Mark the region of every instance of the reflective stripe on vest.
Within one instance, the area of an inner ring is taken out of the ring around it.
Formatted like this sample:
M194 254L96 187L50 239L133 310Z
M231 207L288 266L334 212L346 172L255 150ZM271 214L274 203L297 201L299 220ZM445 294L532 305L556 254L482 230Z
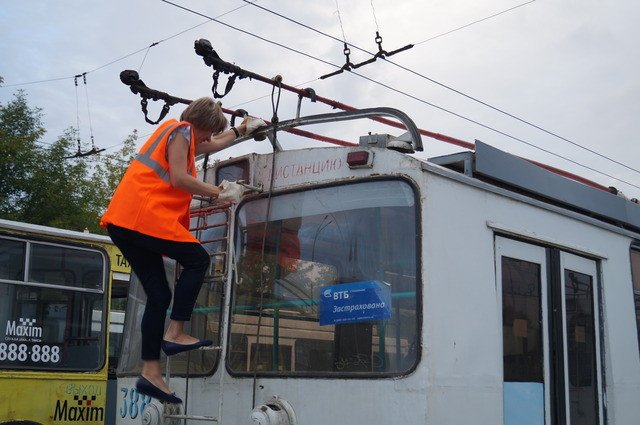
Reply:
M165 182L170 184L170 176L168 170L164 169L161 164L151 157L152 154L155 150L160 142L165 136L169 132L175 130L180 124L175 124L168 127L160 133L148 149L143 153L138 153L134 159L140 162L148 167L152 170Z

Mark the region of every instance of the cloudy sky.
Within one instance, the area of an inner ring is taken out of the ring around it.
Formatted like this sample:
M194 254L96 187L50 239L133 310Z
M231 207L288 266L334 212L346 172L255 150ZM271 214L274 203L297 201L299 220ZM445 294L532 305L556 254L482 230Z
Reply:
M640 197L640 56L638 52L640 3L634 0L427 0L319 0L315 1L259 0L256 4L371 52L376 52L375 31L379 30L386 52L413 43L413 48L389 58L392 63L379 60L352 73L318 79L345 63L341 43L238 0L170 0L199 14L160 0L40 0L20 1L0 0L0 75L5 79L0 91L0 104L10 101L19 88L25 91L30 105L44 109L45 143L54 142L66 128L79 126L81 138L89 149L91 128L96 146L113 152L135 128L144 137L155 128L144 121L138 98L118 80L121 70L135 69L148 86L188 99L211 95L212 72L192 50L195 39L209 39L221 58L266 77L282 75L286 84L314 88L318 94L356 107L391 106L407 112L421 128L471 142L477 139L512 153L559 167L606 185L616 186L631 197ZM229 109L241 108L270 120L272 114L271 89L264 82L239 80L222 102ZM368 131L397 134L401 131L369 122L310 128L314 131L352 141ZM461 148L424 137L422 158L457 152ZM220 159L252 151L269 152L267 144L249 141L217 155ZM295 115L297 96L283 91L277 113L282 121ZM283 136L282 142L286 149L319 145ZM332 112L328 106L303 103L302 114ZM351 46L351 63L360 63L372 56ZM87 82L76 89L73 76L86 72ZM148 106L154 119L162 106L156 103ZM168 117L177 117L183 106L173 106ZM207 19L213 17L229 26ZM247 33L275 42L269 43Z

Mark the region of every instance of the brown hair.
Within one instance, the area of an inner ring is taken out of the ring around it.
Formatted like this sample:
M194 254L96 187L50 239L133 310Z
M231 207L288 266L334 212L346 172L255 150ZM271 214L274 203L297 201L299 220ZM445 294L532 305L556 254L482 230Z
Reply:
M216 134L224 130L227 125L227 120L222 111L220 103L216 102L210 97L202 97L190 103L180 116L180 120L189 122L195 127L199 129L212 132Z

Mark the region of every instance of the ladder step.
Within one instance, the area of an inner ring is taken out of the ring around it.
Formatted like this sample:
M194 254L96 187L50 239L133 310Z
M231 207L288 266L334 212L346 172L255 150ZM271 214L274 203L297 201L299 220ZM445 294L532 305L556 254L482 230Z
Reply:
M204 416L190 415L168 414L164 414L163 417L169 419L186 419L203 421L218 422L218 418L211 416Z
M206 346L202 347L199 347L195 349L191 350L189 350L178 353L176 354L182 354L197 351L218 351L222 349L222 346ZM169 357L166 358L169 359Z
M222 346L206 346L204 347L200 347L199 350L212 351L218 351L222 349Z

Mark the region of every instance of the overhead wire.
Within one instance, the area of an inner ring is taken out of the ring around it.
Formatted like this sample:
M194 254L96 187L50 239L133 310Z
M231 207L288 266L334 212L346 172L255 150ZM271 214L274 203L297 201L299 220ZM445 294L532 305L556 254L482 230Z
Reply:
M148 46L137 50L90 70L80 74L76 74L69 76L38 80L21 83L7 84L0 84L0 89L5 88L14 87L59 81L65 80L76 79L78 75L85 75L97 71L128 58L146 50L146 52L139 69L141 69L151 48L156 46L161 43L169 40L181 35L205 24L209 23L213 19L207 18L207 20L198 24L185 29L158 41L152 43ZM78 99L77 84L76 85L77 132L77 137L80 138L80 128L79 105ZM223 17L253 3L249 0L248 4L243 4L217 16L217 18ZM102 150L111 149L125 143L122 142ZM44 142L40 142L47 145L52 145L52 143ZM91 137L93 142L93 131L91 127ZM87 94L87 106L88 104L88 92ZM85 91L86 89L86 78L85 80ZM88 120L91 120L90 115ZM253 0L254 2L259 0Z
M292 51L301 55L315 60L331 66L340 67L330 62L293 48L287 46L283 44L266 38L234 26L196 11L194 10L167 0L160 0L163 2L174 6L178 8L186 11L212 20L217 23L268 43L284 48L284 49ZM248 2L250 4L254 3Z
M186 29L166 38L86 72L87 73L93 72L125 59L146 49L148 54L149 49L162 42L168 40L207 23L213 21L259 39L321 62L339 68L339 66L301 51L289 47L225 23L216 19L166 0L162 1L206 18L206 21ZM563 156L539 147L523 140L428 102L385 84L351 71L356 75L369 81L448 113L493 131L570 162L618 181L637 187L638 186L572 160ZM495 110L576 146L633 171L640 172L639 170L583 146L500 109L469 95L417 72L384 58L388 62L407 71ZM335 37L283 15L247 0L242 0L246 3L218 16L222 17L248 5L252 5L308 29L338 41L343 42ZM465 28L503 14L536 1L532 0L500 12L422 41L415 44L420 44ZM5 85L0 87L11 87L55 81L75 78L72 76ZM366 50L349 43L353 47L361 51L372 54ZM377 27L378 25L372 0L371 3ZM343 27L343 35L346 43Z
M141 72L142 66L143 66L146 59L151 48L158 44L157 41L156 43L152 43L146 50L145 54L141 63L138 69L138 72Z
M373 14L374 20L376 26L376 30L379 31L379 26L376 14L375 6L374 5L373 0L370 0L370 2ZM532 0L534 1L536 0Z
M76 131L76 135L78 151L79 153L81 148L80 144L81 140L80 139L80 122L79 101L78 86L78 82L77 80L79 76L77 74L74 78L75 91L76 105L76 122L77 126Z
M87 74L97 71L128 58L141 52L149 49L163 42L167 41L201 26L208 23L214 19L207 17L207 21L202 22L196 25L190 27L172 35L152 43L148 46L139 49L85 72ZM62 77L18 83L10 84L4 84L0 85L0 88L4 88L35 84L57 81L69 79L73 79L75 75ZM252 4L252 2L248 0L247 4L243 4L221 14L216 16L216 18L223 17L240 9Z
M576 165L618 181L640 189L640 186L634 184L584 164L580 163L565 156L551 151L547 149L543 148L525 140L502 131L490 126L437 105L393 87L352 71L351 72L369 81L422 103L440 110L494 132L501 135L546 153L557 157Z
M86 74L83 74L83 77L85 92L87 108L88 120L89 122L90 136L92 147L95 150L94 134L93 133L91 114L89 98L87 81L86 76Z
M387 58L382 59L395 66L462 96L534 128L547 134L569 143L574 146L628 169L635 172L640 173L640 170L591 149L531 122L517 116L468 94L395 62ZM242 0L253 6L310 30L339 42L344 42L338 38L284 15L267 8L263 6L252 3L247 0ZM468 27L477 23L479 23L535 2L537 0L531 0L526 2L473 22L414 44L416 45L421 44L434 39ZM350 46L365 53L373 55L373 53L351 43L346 43ZM355 75L357 73L351 70Z
M75 77L73 76L66 76L64 77L52 78L43 80L39 80L21 83L7 84L0 85L0 88L4 88L20 86L27 85L37 84L50 82L57 81L72 79Z
M526 2L504 10L500 12L491 15L477 20L456 28L426 39L422 41L413 44L416 46L436 39L471 26L496 17L514 10L527 5L536 1L537 0L531 0Z
M267 94L262 96L254 98L250 100L244 101L240 103L235 104L230 107L233 109L235 109L240 106L259 100L266 98L270 96L270 94ZM292 86L298 88L302 87L319 80L319 78L315 78L306 82L294 85Z
M378 81L354 71L350 70L351 73L370 82L376 84L432 107L487 129L541 151L560 158L573 164L636 188L640 189L640 186L636 185L632 183L586 165L554 152L548 150L526 141L522 139L465 116L452 111L384 83ZM202 13L181 5L176 4L169 0L160 0L194 14L210 19L217 23L263 41L315 60L320 62L340 69L340 66L307 53L261 36L219 20L208 16ZM265 9L263 7L249 2L248 3L260 8ZM289 17L285 19L291 20Z
M339 0L335 0L336 8L336 12L340 26L340 27L342 31L343 38L343 42L347 43L346 42L346 36L343 24L341 17L338 1Z

